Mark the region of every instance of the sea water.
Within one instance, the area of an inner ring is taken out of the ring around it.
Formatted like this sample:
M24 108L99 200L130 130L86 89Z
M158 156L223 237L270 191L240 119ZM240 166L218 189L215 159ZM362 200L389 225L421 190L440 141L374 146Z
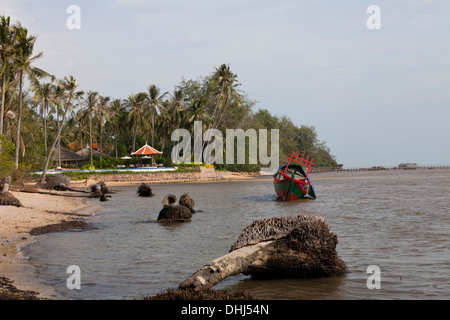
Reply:
M340 276L311 279L291 279L259 280L241 275L229 277L214 287L244 290L262 299L450 299L450 170L384 170L378 171L312 173L317 199L292 202L277 202L271 177L259 177L253 181L165 184L151 185L155 196L146 199L137 195L137 186L112 187L119 190L106 202L90 199L99 209L95 216L87 219L98 229L80 232L70 231L40 235L35 242L24 249L42 283L56 288L60 299L139 299L177 286L205 264L229 252L231 246L246 226L259 219L303 214L323 216L330 229L338 238L337 253L348 266L350 273ZM172 194L178 197L187 192L194 199L196 212L190 222L171 224L155 223L165 195ZM67 283L69 277L68 266L79 266L80 289L69 289ZM374 278L373 266L377 267L377 288L370 288Z

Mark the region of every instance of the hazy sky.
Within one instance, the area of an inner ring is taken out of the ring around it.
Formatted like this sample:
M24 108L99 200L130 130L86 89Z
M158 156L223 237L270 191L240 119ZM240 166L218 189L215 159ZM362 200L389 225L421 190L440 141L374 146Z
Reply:
M325 141L332 153L346 167L381 165L393 166L403 162L415 162L419 164L450 164L450 0L299 1L231 0L150 0L72 1L0 0L0 15L8 15L38 36L35 50L44 52L44 57L35 64L60 78L72 74L80 84L80 90L92 90L113 98L126 98L131 93L145 91L150 84L155 84L164 91L171 91L183 79L194 79L210 74L219 64L229 64L248 96L258 102L256 108L265 108L275 115L287 115L297 125L314 126L321 141ZM69 5L77 5L80 9L80 29L69 30L65 21L71 16L66 12ZM381 29L368 29L366 22L372 14L366 12L370 5L379 5Z

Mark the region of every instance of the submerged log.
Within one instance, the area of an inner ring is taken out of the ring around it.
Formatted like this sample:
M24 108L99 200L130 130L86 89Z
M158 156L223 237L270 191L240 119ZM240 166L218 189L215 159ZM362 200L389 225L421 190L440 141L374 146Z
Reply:
M238 274L250 275L254 277L271 278L287 277L292 278L310 278L344 274L349 271L346 266L336 253L337 236L329 231L328 226L322 217L316 216L301 215L297 217L288 217L259 220L244 229L241 235L233 245L229 253L207 264L180 284L179 288L199 290L211 288L227 277Z

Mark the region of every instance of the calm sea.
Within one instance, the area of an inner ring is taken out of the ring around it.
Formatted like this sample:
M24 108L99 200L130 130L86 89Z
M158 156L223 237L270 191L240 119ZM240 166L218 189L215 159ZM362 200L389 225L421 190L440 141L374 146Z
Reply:
M245 290L262 299L450 299L450 170L391 170L383 171L320 173L312 174L318 199L284 203L276 200L272 180L268 177L261 177L254 181L152 185L155 197L143 198L136 196L137 187L114 187L121 190L106 202L90 199L102 208L89 220L99 229L90 231L54 233L40 236L37 241L24 249L25 253L36 267L36 273L44 284L56 288L62 299L135 299L147 295L154 295L168 288L173 288L207 263L227 253L243 228L258 219L304 214L323 216L331 229L338 237L337 252L351 270L347 275L316 279L257 280L241 275L227 278L215 287ZM179 197L186 192L195 200L195 208L201 211L194 214L191 222L168 225L153 223L162 207L162 199L169 193ZM81 289L68 289L66 283L68 277L67 266L78 265L81 271ZM367 272L369 266L377 266L380 271L380 289L369 289L367 285L371 273Z

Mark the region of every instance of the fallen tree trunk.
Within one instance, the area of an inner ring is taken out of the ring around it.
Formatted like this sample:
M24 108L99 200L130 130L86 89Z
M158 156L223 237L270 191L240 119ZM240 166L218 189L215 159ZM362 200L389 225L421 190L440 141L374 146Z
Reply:
M91 197L91 193L88 193L84 192L80 195L80 191L73 191L77 193L72 193L65 191L48 190L38 189L30 189L26 188L28 189L18 189L15 191L29 193L34 193L52 195L58 196L73 197Z
M266 264L267 257L263 249L272 245L273 245L274 240L242 248L227 254L219 258L214 260L207 264L179 285L179 289L192 289L197 290L206 289L210 289L218 283L228 277L249 271L254 266Z
M346 266L336 253L337 236L329 231L328 226L322 217L316 216L301 215L297 217L287 217L258 220L244 229L241 235L233 245L229 253L207 264L179 285L180 289L189 289L198 290L209 289L224 279L230 276L240 274L263 278L310 278L344 274L349 271Z

